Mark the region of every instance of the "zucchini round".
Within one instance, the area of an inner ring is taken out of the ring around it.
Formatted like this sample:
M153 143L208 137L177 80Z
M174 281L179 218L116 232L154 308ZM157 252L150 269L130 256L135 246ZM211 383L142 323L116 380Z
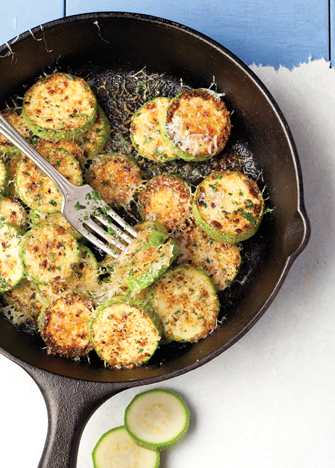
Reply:
M37 319L44 305L43 297L39 293L33 282L25 280L13 289L5 293L4 296L6 303L14 308L14 312L11 311L10 321L17 326L23 326L36 329L37 327Z
M38 225L46 223L49 224L54 224L58 225L62 227L68 231L78 240L82 239L83 236L77 231L76 231L63 215L63 214L59 212L53 213L48 213L34 209L31 209L29 215L29 220L32 225Z
M149 450L160 451L173 447L187 432L189 424L189 410L181 396L174 392L168 390L158 389L152 389L136 395L126 408L124 420L125 427L129 434L136 444Z
M219 309L219 302L214 285L206 273L193 267L186 265L182 265L171 268L152 285L149 295L152 306L161 318L164 330L165 337L172 340L183 342L194 342L207 336L207 334L216 328Z
M238 272L241 262L241 256L239 248L236 244L225 244L212 239L201 229L197 226L192 226L191 228L180 232L175 235L176 240L180 248L180 254L177 260L177 264L187 264L204 270L213 282L217 290L221 291L231 284Z
M50 354L56 354L70 358L78 358L86 355L93 349L89 339L88 326L88 322L94 309L93 301L87 296L76 292L69 292L69 293L57 299L44 309L39 316L39 330Z
M0 293L9 291L15 287L24 278L24 268L19 254L20 250L21 232L18 227L8 223L0 223Z
M37 81L25 94L23 101L22 114L28 127L33 133L41 138L51 141L69 140L83 136L93 124L96 117L97 107L97 101L88 84L81 78L69 74L61 73L54 73Z
M154 353L158 346L162 333L162 326L159 318L155 311L147 304L138 300L130 300L124 296L120 296L111 299L105 302L98 307L90 322L90 339L96 352L99 356L108 366L116 368L130 368L141 365L147 362Z
M72 141L63 140L58 142L52 142L42 139L38 139L38 141L35 145L35 149L39 150L43 148L57 148L62 149L69 153L83 166L84 162L84 149L78 142Z
M25 121L20 112L14 109L9 108L0 112L6 119L25 139L30 140L31 138L31 132L27 126ZM0 153L2 153L10 156L21 155L21 151L16 147L5 137L0 133Z
M124 426L120 426L112 429L102 435L95 446L92 453L93 464L94 468L135 468L158 468L160 463L160 456L159 452L155 452L141 447L133 442Z
M223 171L219 172L214 172L198 185L195 193L192 207L195 220L198 225L213 239L224 243L237 243L247 239L254 235L258 229L263 215L264 207L264 202L262 194L255 182L241 172L229 171Z
M22 201L27 204L30 208L52 213L61 211L62 201L62 196L55 183L28 158L24 157L21 161L18 168L16 176L16 187ZM77 160L68 152L60 148L42 148L38 151L44 158L72 183L79 186L83 182L81 169Z
M141 156L156 162L165 162L173 160L177 158L177 154L169 146L163 136L163 128L164 116L166 109L170 102L170 99L165 97L158 97L144 104L132 117L130 128L130 134L133 145L137 151Z
M14 198L10 197L5 197L0 200L0 222L3 223L3 222L12 224L17 226L24 231L26 224L26 211L18 200Z
M154 220L158 221L169 230L178 230L183 228L189 219L191 208L191 203L192 199L190 187L179 177L167 174L162 174L149 180L144 190L140 193L138 201L138 209L144 221Z
M97 111L97 116L95 121L90 129L83 136L81 140L84 146L87 159L91 159L102 151L110 137L111 127L108 119L101 107L98 104Z
M140 170L135 162L128 156L117 153L108 153L96 161L89 169L86 175L87 181L94 190L98 191L105 202L115 206L128 206L138 191L142 183L142 178Z
M209 159L222 151L228 140L231 130L230 113L227 109L225 103L221 100L217 94L211 91L202 89L184 91L172 99L165 113L164 125L165 129L164 134L167 142L178 157L187 161L201 161Z
M24 265L24 269L27 277L41 284L48 284L68 280L77 267L80 253L78 244L74 236L64 229L63 227L52 224L45 224L34 227L24 235L21 245L20 255Z

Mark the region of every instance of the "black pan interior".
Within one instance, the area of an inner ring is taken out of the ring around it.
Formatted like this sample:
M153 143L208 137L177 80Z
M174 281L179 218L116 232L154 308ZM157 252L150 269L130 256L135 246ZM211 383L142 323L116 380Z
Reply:
M147 74L164 74L176 88L182 83L194 88L207 87L215 80L218 91L226 93L224 99L232 113L233 130L230 145L238 146L242 154L251 155L259 171L269 200L268 205L275 211L265 216L257 235L244 243L244 264L240 280L222 298L221 324L216 331L204 340L192 345L169 345L161 348L155 355L148 366L130 370L107 370L92 359L92 364L72 362L48 355L41 348L41 343L29 335L19 332L1 316L0 321L0 345L8 356L55 373L84 380L122 382L172 376L203 364L229 347L248 331L264 312L276 294L293 260L308 240L308 223L302 203L301 176L296 152L286 124L272 98L246 66L225 49L202 35L176 24L143 15L116 13L102 13L72 17L53 22L23 35L21 39L11 44L11 53L6 45L1 48L0 105L11 104L10 97L23 96L24 91L43 73L49 73L56 70L76 72L92 81L93 87L97 76L108 77L120 73L136 72L144 68Z

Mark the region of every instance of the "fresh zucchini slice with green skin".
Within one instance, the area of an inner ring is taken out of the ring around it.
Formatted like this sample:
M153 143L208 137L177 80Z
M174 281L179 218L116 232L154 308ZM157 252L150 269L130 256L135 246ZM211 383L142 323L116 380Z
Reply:
M63 227L53 224L44 224L39 226L35 226L23 236L20 249L20 255L24 266L24 270L28 278L42 284L49 284L54 282L67 281L71 276L77 267L80 256L80 252L78 243L74 236L67 231Z
M31 209L29 215L29 220L32 225L38 225L46 223L51 224L56 224L62 227L67 230L78 240L82 239L83 236L77 231L76 231L63 215L59 212L55 213L48 213L34 209Z
M42 338L47 345L47 349L50 354L56 354L70 358L78 358L86 355L93 349L89 339L88 322L94 310L94 304L91 298L84 294L73 292L69 293L57 299L45 308L41 313L38 320L39 324L39 330Z
M106 267L112 273L112 277L118 282L120 287L132 287L131 291L134 295L149 285L156 279L156 275L153 276L155 270L159 271L168 262L169 256L166 252L158 253L158 248L164 244L169 238L167 230L159 223L155 221L148 221L148 222L137 224L134 228L140 233L117 258L112 260L110 264L106 263ZM176 254L177 247L173 246L170 250L172 256ZM148 277L147 272L152 269L152 270ZM162 259L159 255L163 255Z
M241 172L227 171L214 172L198 185L194 196L193 207L193 212L196 223L213 239L224 243L237 243L247 239L254 235L257 231L262 219L264 208L264 202L262 194L255 182Z
M175 238L180 248L180 254L177 260L177 264L187 264L204 270L212 280L217 290L221 291L231 284L238 272L241 262L241 256L239 248L236 244L225 244L212 239L201 229L197 225L175 234Z
M140 193L138 201L138 209L144 221L156 220L166 227L169 231L183 229L190 217L192 199L191 190L188 184L179 177L167 174L162 174L149 180L144 190Z
M125 427L129 434L136 444L149 450L158 451L164 450L172 447L186 435L189 425L189 421L190 413L188 408L181 396L174 392L168 390L158 389L152 389L136 395L126 408L124 420Z
M92 126L84 136L83 134L82 140L85 150L87 159L90 159L102 152L108 141L110 137L111 129L109 121L106 115L102 109L100 105L98 105L97 110L97 116L95 121Z
M7 223L0 223L0 293L9 291L19 284L24 276L24 270L20 255L21 230L17 226Z
M12 224L17 226L21 229L24 230L26 226L26 212L24 208L18 200L12 197L5 197L0 200L0 222L3 223L3 222Z
M16 176L16 187L22 201L31 208L49 213L53 213L61 211L62 201L62 197L61 193L53 181L28 158L24 157L21 161L18 168ZM42 148L38 151L43 157L73 184L78 186L83 184L81 168L77 160L68 152L60 148Z
M112 429L102 435L95 446L92 453L93 464L94 468L135 468L158 468L160 463L160 456L159 452L154 452L141 447L133 442L124 426L120 426Z
M153 284L149 295L151 304L161 318L164 330L164 335L169 339L182 342L194 342L207 336L210 332L216 328L218 315L220 306L214 285L205 272L187 265L182 265L171 268Z
M167 108L164 121L164 135L172 150L175 151L179 158L189 161L203 161L211 158L222 151L228 140L231 130L230 113L227 109L225 103L221 100L217 94L212 91L201 89L184 91L171 100L171 102Z
M41 295L48 304L68 290L78 291L94 295L95 290L99 287L99 273L98 264L94 255L90 249L86 246L79 244L80 256L77 266L70 278L66 281L57 281L47 285L38 284L37 287Z
M9 108L0 112L6 119L25 139L29 141L31 139L32 135L29 129L26 124L24 119L19 111L14 109ZM5 137L0 133L0 153L12 156L21 155L21 151L16 147Z
M0 196L5 194L8 184L8 176L6 168L4 163L0 158Z
M7 304L11 306L15 310L11 310L10 317L8 317L13 324L19 327L23 326L27 326L30 328L37 328L37 319L44 305L44 301L34 284L34 283L28 280L25 280L9 292L4 293L4 297Z
M137 300L130 300L124 296L118 296L107 301L97 308L95 313L92 317L90 324L90 339L96 352L106 365L115 368L132 368L146 363L154 353L158 346L162 333L162 324L157 314L147 303Z
M142 157L158 162L165 162L173 160L177 158L176 152L170 148L163 135L163 123L165 118L164 116L166 109L170 102L170 99L165 97L159 97L145 103L133 116L130 127L130 134L133 145L137 151Z
M26 92L23 101L22 114L28 127L33 133L41 138L51 141L70 140L81 136L88 131L95 121L97 109L97 102L95 97L88 84L81 78L71 75L63 73L55 73L39 80Z
M142 185L142 178L140 170L136 163L128 156L123 155L119 153L109 153L104 155L93 164L89 169L86 175L87 181L93 189L100 193L103 200L107 203L116 206L127 206L132 201Z

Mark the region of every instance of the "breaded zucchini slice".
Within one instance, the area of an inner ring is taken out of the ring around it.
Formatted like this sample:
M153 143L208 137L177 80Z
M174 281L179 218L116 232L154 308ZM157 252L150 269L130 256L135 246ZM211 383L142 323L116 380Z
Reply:
M18 227L8 223L0 223L0 293L9 291L15 287L24 278L24 270L20 255L21 232Z
M57 299L45 308L41 313L39 317L39 330L42 338L47 345L47 349L50 354L57 354L69 358L78 358L86 355L93 349L89 338L88 323L94 310L94 304L91 298L83 294L74 292L70 292L65 295Z
M199 184L195 193L192 207L195 220L198 225L212 238L220 242L227 243L237 243L247 239L254 235L258 229L261 221L264 209L264 201L260 190L255 182L241 172L227 171L214 172Z
M21 243L20 254L23 263L26 276L30 279L42 284L48 284L59 281L67 281L71 276L77 267L80 256L79 246L75 237L62 227L54 224L44 224L39 226L34 227L24 235Z
M182 229L189 218L191 210L192 195L189 185L179 177L167 174L162 174L149 180L145 188L140 194L138 200L138 209L144 221L155 220L159 221L168 231Z
M211 279L218 291L224 290L234 279L238 273L241 262L240 250L236 244L225 244L212 239L201 229L197 226L190 227L192 228L176 233L175 238L180 248L180 253L176 263L181 264L187 264L195 267L204 270Z
M26 224L26 212L24 208L20 202L16 199L11 197L5 197L0 200L0 223L9 223L17 226L24 231Z
M70 290L90 294L93 296L96 290L99 286L99 273L98 264L94 255L88 247L79 243L80 257L76 268L70 278L66 281L57 281L47 285L39 284L37 287L41 295L48 304L66 291Z
M134 442L123 425L112 429L104 433L97 442L92 452L93 468L129 468L133 467L140 468L159 468L160 462L160 452L146 449L140 446Z
M14 325L21 326L32 326L37 325L37 318L41 311L44 305L43 299L34 284L34 283L28 280L25 280L9 292L3 293L7 304L11 306L14 310L11 314L11 320Z
M110 367L119 368L125 367L130 368L141 365L147 362L157 349L162 332L162 327L160 319L153 309L147 304L141 301L131 301L123 296L119 296L107 301L97 308L96 312L93 314L90 325L90 338L96 352L103 361Z
M139 190L142 184L142 178L140 170L136 163L128 156L118 153L108 153L99 158L89 169L86 175L86 179L89 185L95 190L100 193L103 200L107 203L116 206L124 206L129 205Z
M87 82L81 78L69 74L61 73L56 73L40 79L26 92L23 101L22 114L29 129L36 135L50 141L71 140L79 137L86 133L93 124L96 117L97 107L97 101Z
M182 342L194 342L207 336L209 332L215 329L220 306L217 294L214 285L208 276L203 271L187 265L182 265L171 268L152 285L149 295L152 306L161 318L164 330L164 335L169 339Z
M61 212L53 213L48 213L34 209L31 209L29 215L29 220L32 225L38 225L46 223L51 224L55 224L61 226L67 230L78 240L82 239L83 236L76 230L72 226L62 214Z
M8 184L8 176L7 172L6 167L3 161L0 158L0 196L5 194Z
M133 116L130 127L130 134L133 145L138 153L143 157L158 162L166 162L177 158L177 154L167 143L163 135L164 127L165 114L167 107L170 103L170 99L165 97L159 97L145 103Z
M37 139L36 137L37 142L35 144L35 148L38 150L42 148L60 148L70 153L83 167L84 161L84 154L85 150L79 142L62 140L58 142L52 142L42 139Z
M165 115L164 128L165 128L164 135L167 142L179 157L187 161L203 161L211 158L223 150L228 140L231 130L230 113L227 109L225 103L221 100L217 94L208 90L198 89L184 91L175 97L167 108Z
M90 159L102 152L106 144L110 137L111 127L108 119L106 115L102 109L100 105L98 105L97 110L97 116L91 128L83 136L81 140L85 149L86 158Z
M30 140L32 135L32 134L27 126L25 121L20 112L14 109L9 108L0 112L6 119L25 139ZM20 155L21 151L16 147L5 137L0 133L0 153L6 154L11 156Z
M18 168L16 176L16 187L22 201L27 204L30 208L35 209L49 213L52 213L61 211L62 201L62 197L61 193L52 180L44 173L28 158L24 157L21 161ZM82 185L83 180L80 166L77 160L65 150L58 148L42 148L38 150L42 156L74 185Z
M116 278L119 283L120 287L125 286L129 288L129 292L132 296L137 294L151 284L162 274L166 271L179 254L179 247L173 240L168 238L167 230L157 222L147 222L134 227L139 233L136 239L119 255L110 268L112 279Z

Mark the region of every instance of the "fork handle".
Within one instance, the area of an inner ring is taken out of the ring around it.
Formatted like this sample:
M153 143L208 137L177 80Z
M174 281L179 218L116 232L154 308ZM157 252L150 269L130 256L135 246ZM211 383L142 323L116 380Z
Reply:
M0 114L0 133L1 133L27 156L55 183L61 192L64 197L67 192L73 185L56 169L39 153L32 147L10 123Z

